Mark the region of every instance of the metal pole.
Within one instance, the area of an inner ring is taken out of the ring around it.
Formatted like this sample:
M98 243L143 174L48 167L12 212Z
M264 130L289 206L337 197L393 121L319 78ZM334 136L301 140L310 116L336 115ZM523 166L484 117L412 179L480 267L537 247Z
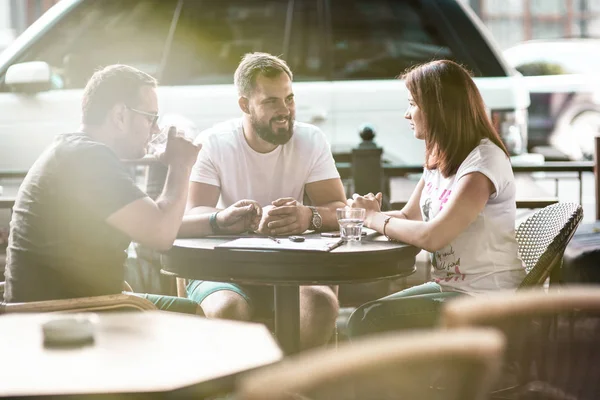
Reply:
M17 36L25 30L27 26L27 6L26 2L17 0L11 0L10 5L10 9L12 28Z
M580 15L579 19L580 25L580 37L586 37L588 36L587 27L587 15L589 11L588 0L580 0Z
M357 148L352 149L352 175L354 182L354 188L355 192L363 195L371 192L375 194L378 192L384 192L385 186L383 181L384 177L381 158L382 158L383 149L377 146L374 141L375 133L373 126L366 124L360 128L359 133L362 141Z
M275 332L280 345L286 355L294 354L300 352L300 315L299 286L275 285L274 290L275 316Z
M166 41L164 46L160 65L158 70L155 76L159 82L162 80L163 74L165 70L170 53L174 36L181 13L182 12L183 0L179 0L174 11L173 17L171 23Z
M578 171L579 187L579 201L582 206L583 204L583 188L582 175L582 171Z
M600 137L596 135L595 140L595 164L594 168L595 182L595 198L596 216L596 220L600 220Z

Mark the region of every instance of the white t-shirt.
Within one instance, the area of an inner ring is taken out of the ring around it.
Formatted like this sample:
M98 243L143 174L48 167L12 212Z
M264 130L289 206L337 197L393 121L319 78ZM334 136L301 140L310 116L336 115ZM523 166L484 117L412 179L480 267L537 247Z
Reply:
M484 139L465 159L454 176L445 179L438 170L425 170L423 176L425 184L419 201L424 222L434 219L452 197L452 193L457 182L468 173L479 172L485 175L493 184L495 191L490 197L484 208L473 223L447 246L431 255L434 269L433 280L441 285L444 290L465 292L471 294L479 294L502 289L515 289L525 276L524 266L518 255L518 246L515 236L515 218L516 210L515 195L516 189L511 164L505 153L489 139Z
M225 208L242 199L256 200L262 206L266 206L278 198L291 197L302 203L304 194L304 186L309 183L340 177L335 165L328 142L320 129L308 124L296 122L294 126L294 132L289 142L268 153L260 153L253 150L248 144L243 133L242 118L222 122L199 135L203 145L191 175L190 181L209 184L220 187L221 193L217 208Z

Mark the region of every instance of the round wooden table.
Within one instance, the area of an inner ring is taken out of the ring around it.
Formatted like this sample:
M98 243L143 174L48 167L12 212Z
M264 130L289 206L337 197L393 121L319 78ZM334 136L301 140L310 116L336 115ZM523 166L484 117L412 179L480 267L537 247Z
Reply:
M275 329L277 337L287 355L299 351L299 285L328 285L367 282L410 275L415 271L415 256L421 250L413 246L401 243L388 241L384 236L372 232L359 242L345 244L329 252L307 251L247 250L227 250L214 248L219 245L235 239L235 237L214 237L183 239L176 240L172 249L165 253L162 258L163 272L178 277L203 280L274 286L275 298ZM304 235L307 239L322 238L319 234Z

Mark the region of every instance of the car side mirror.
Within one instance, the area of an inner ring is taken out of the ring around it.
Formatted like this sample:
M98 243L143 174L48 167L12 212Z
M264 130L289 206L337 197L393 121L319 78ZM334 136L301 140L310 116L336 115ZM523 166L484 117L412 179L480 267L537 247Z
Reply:
M51 69L48 63L40 61L36 61L32 62L28 62L11 65L6 72L5 80L5 84L15 92L34 93L50 90L52 86L52 74Z

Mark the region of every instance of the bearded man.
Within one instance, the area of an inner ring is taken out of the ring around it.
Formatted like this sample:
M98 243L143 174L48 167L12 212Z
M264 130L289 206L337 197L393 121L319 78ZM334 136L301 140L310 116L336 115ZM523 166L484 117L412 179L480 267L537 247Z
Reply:
M338 226L335 209L345 206L345 192L325 136L319 128L305 123L295 122L295 102L292 87L293 74L283 59L264 53L250 53L243 58L234 75L234 80L239 96L238 102L243 117L221 123L201 134L203 149L191 174L186 216L180 232L181 237L244 232L251 229L269 235L285 235L300 234L307 230L337 230ZM273 313L273 288L268 286L243 285L195 280L187 286L188 297L200 304L207 317L241 320L261 319ZM302 349L326 344L334 330L338 309L337 288L326 286L305 286L300 288L300 340ZM255 218L245 218L233 223L227 222L220 211L236 203L256 210ZM310 199L311 207L303 204L304 194Z

